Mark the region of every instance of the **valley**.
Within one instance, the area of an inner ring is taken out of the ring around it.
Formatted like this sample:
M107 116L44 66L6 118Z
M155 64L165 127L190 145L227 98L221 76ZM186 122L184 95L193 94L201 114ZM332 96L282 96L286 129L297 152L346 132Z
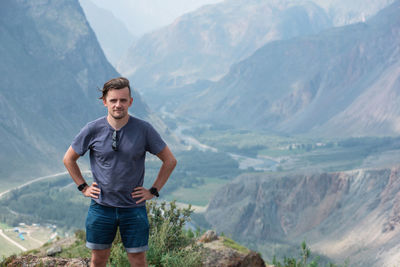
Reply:
M400 92L400 0L353 0L272 1L250 0L219 1L180 16L168 25L139 36L131 36L123 20L108 10L100 10L88 0L71 1L3 0L0 12L0 136L0 256L32 250L57 237L65 237L84 227L89 200L81 195L65 170L61 160L71 141L86 123L106 114L98 90L110 77L125 76L131 80L133 103L130 114L150 122L168 144L179 162L157 202L176 201L179 208L191 204L195 211L186 227L198 233L211 229L261 253L269 263L275 258L298 257L298 245L305 241L315 256L319 256L322 264L333 262L342 266L362 266L393 267L399 264L400 214ZM150 188L161 164L156 156L149 155L146 160L145 187ZM87 154L78 161L89 184L92 180ZM105 26L104 17L109 18Z
M394 155L400 155L400 139L392 137L372 137L339 139L315 138L296 136L276 136L264 133L196 125L177 123L181 138L186 141L185 145L192 145L192 151L175 151L179 164L176 171L162 192L160 201L178 201L179 205L193 205L195 210L192 227L215 227L219 229L218 224L208 218L215 208L215 201L222 192L244 178L253 176L255 180L267 181L272 177L286 177L295 176L300 173L345 172L357 169L387 166L398 163ZM57 225L59 235L71 234L75 229L82 229L88 201L77 193L75 186L67 173L60 173L53 176L40 177L18 187L15 192L4 192L0 200L1 220L9 225L2 229L10 229L22 222L28 225L50 223ZM260 243L256 237L252 243L234 234L241 231L224 228L223 232L252 248L261 251L268 260L273 255L279 256L288 255L297 249L301 238L297 237L298 242L287 243L284 239L280 241L268 239ZM231 154L254 160L262 157L266 160L274 162L273 169L265 170L256 169L254 164L241 169L241 160ZM159 167L159 162L150 156L146 164L147 168L145 186L150 186ZM317 250L311 243L311 249L325 255L333 254L327 249ZM9 255L19 249L3 250ZM50 237L47 233L43 232L42 240ZM90 172L85 172L86 178L90 181ZM3 246L10 242L1 238ZM38 194L36 188L41 188L42 193ZM290 187L283 190L290 194ZM36 203L32 212L31 203ZM189 144L187 140L196 140ZM203 151L196 149L207 147ZM229 220L235 219L226 215ZM226 199L234 199L232 195ZM68 223L64 220L68 216ZM264 211L270 213L268 208ZM20 243L24 241L14 240ZM297 182L293 180L293 185Z

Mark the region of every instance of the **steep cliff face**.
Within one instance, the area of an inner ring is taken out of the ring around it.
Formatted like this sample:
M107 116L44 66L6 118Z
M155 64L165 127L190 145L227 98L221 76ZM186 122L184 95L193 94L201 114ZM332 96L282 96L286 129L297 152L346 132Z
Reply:
M243 175L218 192L210 204L206 214L207 220L219 231L232 234L237 239L249 242L257 240L259 245L265 242L299 243L306 239L312 250L337 260L343 260L349 257L352 264L359 265L366 264L370 266L387 266L395 264L394 260L400 256L398 252L398 241L400 237L400 219L398 214L400 203L400 167L394 167L390 169L368 170L358 170L346 172L296 175L290 174L277 176L267 175Z
M74 136L85 123L105 114L105 110L100 100L98 88L101 88L104 82L119 75L106 59L77 1L17 0L5 0L1 2L0 17L0 136L0 148L2 152L0 156L0 179L12 177L20 177L25 180L29 177L60 170L62 156ZM132 112L142 118L151 117L149 110L135 90L133 93L134 101Z

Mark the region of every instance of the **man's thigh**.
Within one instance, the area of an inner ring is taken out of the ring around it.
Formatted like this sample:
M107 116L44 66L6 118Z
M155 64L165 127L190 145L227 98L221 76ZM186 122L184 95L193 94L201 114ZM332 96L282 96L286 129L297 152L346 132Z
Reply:
M115 208L108 207L98 204L92 200L88 213L86 221L86 246L93 250L102 250L111 248L112 243L115 237L117 230L118 222L115 213Z
M125 209L119 213L119 223L121 238L127 253L139 253L144 252L148 249L149 227L148 219L146 210L145 206L128 209Z

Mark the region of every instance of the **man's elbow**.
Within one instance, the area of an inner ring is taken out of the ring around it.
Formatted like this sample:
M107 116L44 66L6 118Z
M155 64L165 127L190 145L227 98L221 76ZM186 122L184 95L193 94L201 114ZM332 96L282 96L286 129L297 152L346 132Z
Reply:
M76 160L72 157L66 153L63 158L63 163L66 167L70 166L73 162L76 162Z
M177 161L175 157L173 157L169 160L169 164L173 170L176 166L177 164Z
M66 166L68 166L70 162L70 158L68 157L66 156L68 155L64 155L63 160L63 164Z

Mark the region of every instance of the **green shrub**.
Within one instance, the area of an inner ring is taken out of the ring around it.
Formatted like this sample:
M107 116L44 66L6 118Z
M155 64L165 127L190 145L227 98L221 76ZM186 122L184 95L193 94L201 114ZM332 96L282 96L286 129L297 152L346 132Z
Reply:
M190 206L183 209L177 208L175 201L169 203L163 202L159 205L155 202L150 201L147 206L150 228L150 232L149 249L147 253L147 259L149 264L166 267L181 266L193 267L201 265L201 255L199 247L194 245L193 232L184 230L184 226L186 222L190 221L190 216L193 211Z
M117 267L122 266L120 267L126 266L130 266L130 264L124 247L122 241L120 234L118 229L118 232L113 242L113 243L110 256L109 261L110 266L115 266Z
M201 266L201 255L200 248L194 244L194 238L195 234L191 231L184 230L184 224L190 220L190 216L193 211L190 206L184 209L177 208L175 201L168 203L163 202L159 205L152 200L147 203L147 209L150 229L149 248L146 254L149 266L166 267L194 267ZM118 233L112 247L109 263L110 266L130 266L119 233Z

